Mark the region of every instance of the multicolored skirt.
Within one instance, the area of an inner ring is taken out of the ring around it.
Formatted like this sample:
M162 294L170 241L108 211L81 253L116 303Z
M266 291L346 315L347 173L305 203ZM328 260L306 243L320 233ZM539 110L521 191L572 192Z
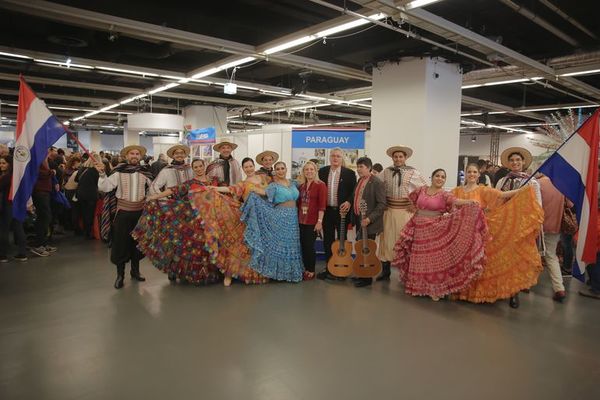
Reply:
M259 273L272 279L280 281L298 282L302 281L303 267L300 243L297 211L296 207L278 207L274 206L254 193L251 193L243 204L241 220L247 225L244 235L245 242L251 251L251 259L250 266Z
M432 217L416 214L405 226L395 247L396 254L392 265L399 268L400 281L404 282L406 293L416 296L429 296L437 298L460 291L466 287L482 273L485 258L484 245L487 235L487 228L483 213L477 204L463 206L451 213L440 216Z
M518 193L503 205L491 211L486 215L491 239L486 242L485 248L487 259L483 273L463 290L456 294L454 298L476 303L491 302L510 297L537 284L539 275L543 268L536 240L541 228L544 218L543 210L537 201L533 190L526 190Z
M138 247L158 269L166 273L172 273L179 279L195 284L207 284L219 281L222 277L217 266L218 244L212 237L205 235L204 225L196 210L192 208L188 199L166 199L146 203L142 216L131 235L138 241Z
M241 220L240 203L229 196L210 190L193 193L191 200L193 207L197 210L203 225L205 237L210 238L210 242L217 244L215 263L222 274L248 284L260 284L269 282L269 278L260 274L250 267L251 252L244 242L245 225Z

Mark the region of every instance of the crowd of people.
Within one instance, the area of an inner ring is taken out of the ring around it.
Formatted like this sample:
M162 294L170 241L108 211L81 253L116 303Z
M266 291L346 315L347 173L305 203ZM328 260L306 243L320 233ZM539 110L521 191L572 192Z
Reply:
M564 230L563 216L571 205L547 177L527 174L533 158L525 148L509 148L501 154L502 169L497 171L485 161L466 166L463 185L446 192L446 171L438 168L428 177L406 163L414 151L408 146L391 146L387 151L391 165L373 164L369 157L358 158L356 172L345 166L343 149L330 150L329 165L319 168L314 161L305 162L296 180L288 179L288 168L275 151L264 151L254 159L247 157L239 161L231 155L237 145L222 141L212 147L220 156L209 164L202 159L190 160L189 146L176 144L163 155L151 164L143 146L127 146L117 155L98 153L65 155L63 150L50 147L31 197L31 221L13 220L9 198L12 164L11 149L0 147L0 262L8 262L9 234L12 230L17 262L27 260L27 251L44 258L58 250L49 241L67 229L87 239L102 238L111 246L111 261L117 268L116 289L124 287L126 263L130 264L131 279L141 282L146 281L140 270L140 260L145 257L172 281L208 284L222 281L226 287L237 281L247 284L262 284L272 281L299 282L316 278L338 282L347 279L333 274L326 269L317 273L315 243L322 236L326 262L332 257L332 244L354 226L358 240L364 236L377 241L377 256L383 268L376 281L389 282L392 267L397 268L406 293L415 296L427 296L436 301L443 298L479 303L507 300L512 308L520 307L519 294L536 285L545 265L551 278L554 301L561 302L567 297L563 279L573 262L574 232ZM589 285L580 294L600 299L600 267L590 266ZM372 286L373 278L351 277L355 287Z

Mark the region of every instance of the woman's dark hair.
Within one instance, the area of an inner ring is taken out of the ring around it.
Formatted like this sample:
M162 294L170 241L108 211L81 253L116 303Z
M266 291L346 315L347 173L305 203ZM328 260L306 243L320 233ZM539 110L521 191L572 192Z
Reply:
M432 178L439 172L444 172L445 175L447 175L446 171L442 168L437 168L439 169L436 169L432 172L431 177Z
M192 168L194 165L194 163L199 162L203 162L201 163L205 166L206 164L204 160L205 159L199 158L197 158L193 160L191 164Z
M255 164L253 159L249 157L245 157L242 161L241 165L242 167L245 163L249 161L252 162L252 165L256 165Z
M6 161L9 165L9 167L8 171L9 173L12 169L13 165L13 157L9 155L3 155L5 156L0 156L0 159L2 159Z
M383 166L379 163L375 163L372 168L374 170L378 172L379 173L383 171Z

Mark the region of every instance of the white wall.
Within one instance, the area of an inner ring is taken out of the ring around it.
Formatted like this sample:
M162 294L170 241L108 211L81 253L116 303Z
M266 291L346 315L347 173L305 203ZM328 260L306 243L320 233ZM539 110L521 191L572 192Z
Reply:
M489 159L490 149L491 135L476 135L476 141L472 143L472 136L467 136L463 135L460 139L460 144L459 151L460 155L473 156L477 156L482 159ZM527 134L503 134L500 136L499 149L499 154L507 148L515 146L523 147L530 151L534 157L546 152L546 149L533 145ZM546 140L545 136L540 134L533 134L531 139L542 141Z

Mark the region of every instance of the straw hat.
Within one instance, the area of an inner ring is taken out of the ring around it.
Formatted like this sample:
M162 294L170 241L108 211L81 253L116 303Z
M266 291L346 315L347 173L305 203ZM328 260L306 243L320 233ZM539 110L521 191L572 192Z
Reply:
M228 145L232 147L232 150L234 150L238 147L237 144L226 141L222 141L214 145L213 148L214 151L220 152L220 148L224 145Z
M397 146L393 146L387 149L386 153L389 157L393 157L394 153L399 151L403 152L406 156L407 159L411 157L413 153L413 151L410 147L399 145Z
M276 152L267 150L262 152L256 156L256 162L259 164L264 166L263 159L267 156L271 156L273 159L273 163L277 162L279 158L279 156Z
M177 150L183 150L185 153L185 157L188 157L190 153L190 148L186 145L181 144L177 144L169 148L166 153L169 158L173 158L173 153Z
M516 153L522 156L523 160L523 170L525 170L531 165L533 158L531 153L526 149L522 147L511 147L504 150L501 155L501 163L504 167L509 168L509 159L508 161L510 155Z
M121 150L120 154L122 157L126 157L129 152L133 150L138 150L140 153L142 158L145 156L147 151L145 147L138 145L129 145L131 146L127 146Z

